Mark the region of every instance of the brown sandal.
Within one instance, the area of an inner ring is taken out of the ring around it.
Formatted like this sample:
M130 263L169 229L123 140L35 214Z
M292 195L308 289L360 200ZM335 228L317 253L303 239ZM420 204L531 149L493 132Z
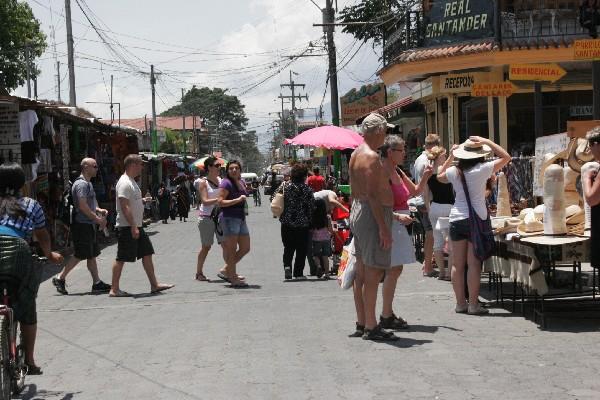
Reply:
M195 277L195 280L200 281L204 281L208 282L210 280L202 273L197 273Z

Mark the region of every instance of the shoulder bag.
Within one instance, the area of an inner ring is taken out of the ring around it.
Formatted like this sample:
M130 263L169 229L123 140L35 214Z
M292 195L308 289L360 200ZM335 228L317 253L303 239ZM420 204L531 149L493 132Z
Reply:
M282 188L282 193L276 193L271 202L271 210L274 217L280 217L282 214L284 210L284 199L286 184L282 183L283 187Z
M481 219L473 207L471 202L465 177L463 171L459 170L458 171L460 175L468 206L469 212L469 220L471 240L473 247L475 256L481 261L484 261L494 254L496 248L496 244L491 224L489 212L485 220Z

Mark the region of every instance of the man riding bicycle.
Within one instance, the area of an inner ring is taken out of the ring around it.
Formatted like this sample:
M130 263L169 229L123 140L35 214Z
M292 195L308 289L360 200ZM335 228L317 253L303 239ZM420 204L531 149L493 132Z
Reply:
M261 206L260 186L260 182L256 179L252 181L251 185L254 202L255 207L256 206Z
M39 271L35 271L28 242L34 237L38 242L44 254L51 262L59 264L64 260L61 254L51 251L50 235L46 229L46 223L44 213L40 204L31 198L21 196L20 192L25 184L25 173L18 163L0 164L0 275L10 277L9 290L12 294L11 303L15 317L20 323L25 351L25 361L27 365L29 375L38 375L42 373L41 368L35 364L34 351L37 328L36 297L39 284Z

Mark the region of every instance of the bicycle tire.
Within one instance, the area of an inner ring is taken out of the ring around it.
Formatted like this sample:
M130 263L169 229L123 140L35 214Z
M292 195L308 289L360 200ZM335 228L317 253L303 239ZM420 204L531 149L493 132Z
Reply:
M6 316L2 315L0 318L0 399L5 400L10 400L12 391L12 373L11 369L12 364L10 358L9 328L9 322Z
M17 352L13 374L14 376L12 382L12 391L13 395L18 395L24 390L25 386L25 378L27 374L27 368L25 362L25 350L23 344L23 340L22 333L18 333L19 341L16 348Z

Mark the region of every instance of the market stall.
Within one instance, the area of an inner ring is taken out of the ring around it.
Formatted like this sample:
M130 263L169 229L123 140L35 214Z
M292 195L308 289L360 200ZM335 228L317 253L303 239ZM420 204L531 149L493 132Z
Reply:
M535 192L543 196L534 198L539 204L533 209L523 202L516 204L503 175L499 178L496 215L492 221L497 246L494 255L484 262L483 271L490 273L490 284L495 290L497 301L504 305L504 300L512 300L513 313L519 300L522 314L528 301L532 306L532 315L535 321L540 318L541 326L545 327L547 318L556 314L567 315L583 310L590 311L590 302L595 303L597 288L594 269L589 267L590 241L586 225L590 218L583 201L580 188L577 183L582 166L592 159L584 139L569 138L551 138L557 153L545 153L535 168L534 183L525 192ZM512 291L504 290L503 279L508 279L512 285ZM545 150L549 148L550 140L545 140Z

